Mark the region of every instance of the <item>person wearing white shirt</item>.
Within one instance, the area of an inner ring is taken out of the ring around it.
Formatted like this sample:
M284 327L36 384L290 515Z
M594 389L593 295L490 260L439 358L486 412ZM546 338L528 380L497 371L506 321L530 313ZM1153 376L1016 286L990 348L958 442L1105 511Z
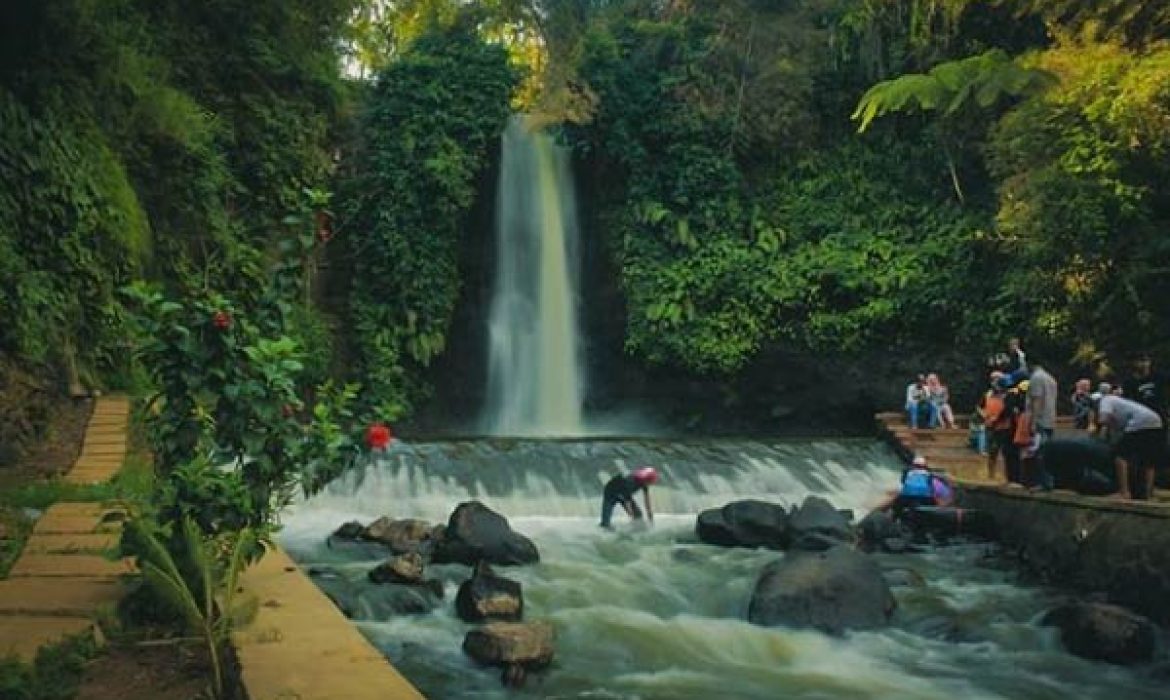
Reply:
M1117 496L1126 500L1133 497L1129 482L1129 468L1131 464L1142 472L1144 491L1141 495L1149 500L1153 495L1155 468L1165 449L1162 440L1163 419L1156 412L1140 403L1120 396L1095 394L1094 433L1105 427L1113 434L1121 436L1114 449L1118 488Z

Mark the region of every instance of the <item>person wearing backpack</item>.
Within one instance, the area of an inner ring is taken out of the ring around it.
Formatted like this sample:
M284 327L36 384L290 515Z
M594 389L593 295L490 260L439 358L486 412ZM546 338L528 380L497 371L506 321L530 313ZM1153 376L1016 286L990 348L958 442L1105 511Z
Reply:
M983 415L988 437L987 454L987 476L990 481L999 481L997 466L999 455L1003 452L1005 463L1005 471L1010 472L1014 463L1018 463L1019 452L1014 443L1015 415L1008 403L1008 378L999 371L990 373L991 385L980 401L978 410Z

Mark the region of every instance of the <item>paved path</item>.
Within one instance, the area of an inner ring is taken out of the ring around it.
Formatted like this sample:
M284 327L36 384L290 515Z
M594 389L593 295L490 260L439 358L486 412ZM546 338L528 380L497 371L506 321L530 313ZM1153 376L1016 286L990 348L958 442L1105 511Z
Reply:
M109 560L103 553L116 544L124 512L100 504L62 502L49 507L36 523L20 557L13 566L7 579L0 581L0 657L14 655L30 663L41 646L78 634L89 633L101 637L93 616L101 609L115 605L122 595L124 576L134 573L130 560ZM64 479L68 483L98 483L110 479L119 469L125 456L129 410L128 400L123 397L98 398L88 425L81 454Z

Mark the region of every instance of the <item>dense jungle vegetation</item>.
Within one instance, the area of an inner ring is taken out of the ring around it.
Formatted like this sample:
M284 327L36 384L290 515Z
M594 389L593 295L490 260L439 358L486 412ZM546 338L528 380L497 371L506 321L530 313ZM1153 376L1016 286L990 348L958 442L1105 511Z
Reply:
M1057 364L1119 364L1140 350L1170 362L1170 6L1137 0L501 0L473 3L445 0L18 0L0 10L0 389L0 444L15 445L36 431L38 398L75 384L112 389L147 380L130 351L143 309L194 319L167 342L196 358L188 338L240 318L241 344L297 375L298 387L356 380L363 387L320 391L354 394L357 412L394 421L428 398L431 366L447 347L462 284L461 253L472 236L469 213L490 191L497 138L510 111L528 111L576 150L593 233L609 258L624 305L624 350L635 363L727 378L777 351L838 358L876 350L965 348L978 357L1014 334ZM197 380L170 368L173 392Z

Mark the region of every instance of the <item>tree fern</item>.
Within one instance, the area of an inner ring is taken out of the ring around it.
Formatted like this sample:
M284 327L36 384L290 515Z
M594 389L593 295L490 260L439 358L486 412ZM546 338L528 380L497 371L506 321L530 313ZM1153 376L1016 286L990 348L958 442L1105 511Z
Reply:
M983 109L988 109L1004 98L1024 96L1042 90L1055 82L1055 77L1046 71L1022 66L1000 49L993 49L985 53L937 65L925 74L908 74L876 84L864 94L851 118L859 123L858 132L864 132L876 117L896 112L941 110L943 116L954 114L973 102Z

